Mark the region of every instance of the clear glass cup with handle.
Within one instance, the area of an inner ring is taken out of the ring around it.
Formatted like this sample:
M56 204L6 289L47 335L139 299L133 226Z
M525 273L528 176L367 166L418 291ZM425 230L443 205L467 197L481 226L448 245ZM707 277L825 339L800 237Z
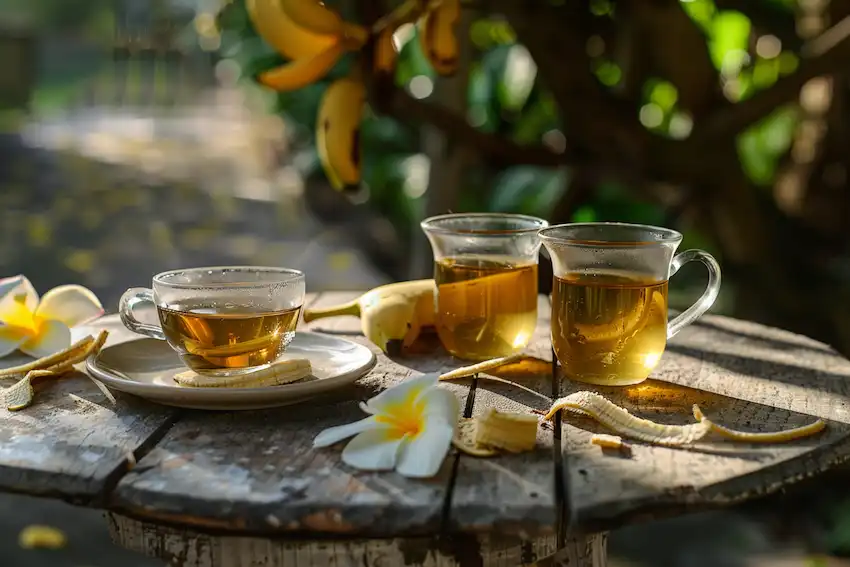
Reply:
M544 219L518 214L487 213L459 213L436 216L424 220L421 225L430 242L434 258L434 276L436 283L436 329L442 343L449 353L461 359L482 360L509 355L518 352L528 344L537 324L539 238L536 232L549 224Z
M299 270L273 267L234 266L230 267L205 267L167 271L153 276L152 288L131 288L122 295L119 304L119 316L129 330L155 339L167 341L189 368L199 373L218 376L233 376L265 368L281 356L294 337L305 296L305 275ZM134 309L143 304L155 306L160 325L155 325L141 321L134 316Z
M719 293L721 278L720 267L714 257L702 250L688 250L675 254L683 236L675 230L645 225L600 222L557 225L540 230L540 238L552 261L554 277L551 302L552 306L551 338L555 353L567 378L581 382L610 386L632 385L644 381L658 364L668 340L705 313L714 303ZM672 320L668 322L668 281L686 262L699 261L707 267L709 276L706 290L694 304Z

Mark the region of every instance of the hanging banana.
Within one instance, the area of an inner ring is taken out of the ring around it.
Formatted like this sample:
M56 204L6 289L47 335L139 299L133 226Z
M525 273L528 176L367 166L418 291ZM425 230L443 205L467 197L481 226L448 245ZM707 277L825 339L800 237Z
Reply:
M385 27L377 36L375 40L374 53L374 63L373 68L376 74L393 75L395 68L398 55L393 38L395 28L389 27Z
M420 20L418 34L421 48L434 69L439 75L449 76L454 74L458 66L459 44L455 29L460 17L460 0L443 0L435 8L426 11Z
M279 67L260 73L257 77L258 82L277 91L291 91L305 87L323 78L335 65L346 51L343 41L337 40L327 49L312 57L297 59Z
M366 98L366 87L358 76L352 75L335 80L329 85L320 102L319 113L316 128L316 142L319 158L325 172L335 189L340 190L359 184L361 172L360 137L360 124L364 110Z
M317 0L279 0L281 7L288 17L298 26L319 34L338 36L343 32L343 21L339 14L325 6Z
M336 35L317 33L298 25L281 9L280 0L246 0L246 7L253 26L260 37L270 46L283 56L290 59L299 59L305 57L312 57L329 49L337 40Z

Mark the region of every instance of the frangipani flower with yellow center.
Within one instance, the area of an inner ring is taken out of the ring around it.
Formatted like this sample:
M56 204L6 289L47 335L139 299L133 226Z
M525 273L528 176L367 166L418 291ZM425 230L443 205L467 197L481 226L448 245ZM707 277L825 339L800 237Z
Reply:
M26 276L21 275L0 280L0 358L17 350L36 358L45 357L67 348L71 343L71 327L88 322L102 315L104 311L100 302L93 292L82 286L76 285L62 285L47 291L41 299Z
M370 417L350 424L328 428L318 434L314 441L314 447L325 447L354 436L341 453L343 462L355 468L366 470L395 470L404 476L425 478L435 476L449 450L459 417L459 403L455 395L443 388L438 387L438 374L426 374L406 381L384 391L360 406Z

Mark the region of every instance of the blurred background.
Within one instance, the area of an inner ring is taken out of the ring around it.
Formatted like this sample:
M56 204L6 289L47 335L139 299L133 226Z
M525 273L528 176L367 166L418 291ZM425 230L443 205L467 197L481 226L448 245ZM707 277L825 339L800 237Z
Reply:
M423 217L450 211L506 211L542 216L552 223L600 220L636 222L674 227L686 235L681 249L700 247L714 253L724 269L723 291L713 311L767 323L812 336L850 354L850 193L847 182L850 151L850 0L478 0L466 3L459 26L460 66L452 77L437 76L424 54L414 25L403 25L393 36L399 59L393 80L371 98L360 130L363 179L356 191L337 192L324 175L314 145L318 101L330 82L349 71L347 58L319 82L284 94L258 86L253 76L286 61L256 35L242 0L0 0L0 265L5 276L24 272L40 292L65 282L87 285L113 311L124 288L146 284L154 273L170 268L234 263L283 265L308 271L308 290L365 289L395 280L430 277L431 251L418 226ZM621 530L611 539L616 566L850 566L850 514L845 470L731 511ZM16 565L153 565L110 547L99 514L29 499L0 497L0 552ZM72 549L57 555L18 549L15 535L26 522L48 520L72 532ZM706 277L700 266L687 265L674 280L671 307L684 308L699 295ZM328 2L354 21L372 20L391 2L340 0ZM549 290L551 273L543 260L540 289ZM661 550L657 541L677 542Z

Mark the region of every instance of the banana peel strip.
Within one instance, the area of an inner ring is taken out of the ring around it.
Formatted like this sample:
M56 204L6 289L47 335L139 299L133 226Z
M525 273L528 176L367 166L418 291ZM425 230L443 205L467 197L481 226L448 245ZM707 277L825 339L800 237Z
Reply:
M825 429L826 424L823 420L819 419L810 424L787 430L775 432L758 433L737 431L717 424L707 419L701 410L695 403L692 410L695 418L704 423L708 423L712 431L725 438L735 441L747 443L778 443L791 441L810 436L818 433Z
M600 395L590 391L580 391L555 401L543 419L550 420L559 410L567 410L583 415L589 416L623 436L654 444L670 446L687 445L702 439L712 432L731 440L748 443L777 443L791 441L815 434L824 429L826 423L820 420L806 426L778 432L764 433L750 433L737 431L718 425L707 419L697 405L693 406L694 416L699 422L683 426L659 424L633 415Z
M249 373L235 376L223 377L207 376L188 370L177 374L172 377L182 387L208 388L252 388L284 385L304 379L312 373L312 366L310 360L305 358L284 359L274 363L268 367Z
M10 377L19 375L23 375L32 370L41 370L63 362L67 359L84 351L93 343L95 339L89 335L73 344L63 350L53 354L22 365L7 368L0 370L0 378Z
M438 380L449 380L467 377L483 372L516 362L522 359L525 355L519 353L504 357L496 358L488 360L472 365L458 368L440 375Z
M74 370L74 365L84 361L90 356L98 353L105 343L109 332L103 329L96 338L88 336L60 352L54 354L23 365L4 370L0 377L9 377L23 373L24 377L10 387L0 391L0 397L9 411L17 411L30 406L34 402L35 396L34 384L50 378L58 378Z

